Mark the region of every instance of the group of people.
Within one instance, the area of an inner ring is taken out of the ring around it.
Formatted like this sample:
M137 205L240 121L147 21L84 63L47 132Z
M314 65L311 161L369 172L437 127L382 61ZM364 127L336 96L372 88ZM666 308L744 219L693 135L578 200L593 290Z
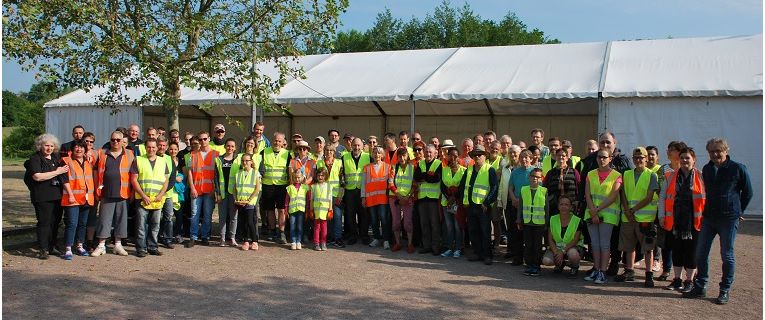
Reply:
M654 287L654 271L663 271L656 279L670 282L666 289L681 291L684 297L705 297L708 278L709 251L715 235L719 235L724 269L717 303L727 303L735 268L733 246L739 221L754 192L745 166L730 159L728 142L720 138L710 139L706 145L711 161L699 170L694 149L677 140L667 146L668 164L659 165L659 148L652 146L633 148L630 158L619 150L615 135L609 131L586 143L586 157L575 157L572 142L555 137L544 140L544 130L532 129L530 145L490 131L463 139L458 147L451 139L424 141L420 133L403 131L364 139L332 130L308 143L299 132L292 135L289 149L285 133L275 132L271 141L264 136L265 126L258 121L244 142L225 137L225 127L218 123L211 134L148 128L142 141L137 124L115 130L102 148L94 148L95 136L79 125L72 129L73 140L60 146L57 137L47 133L37 137L37 152L28 160L26 180L38 219L39 259L55 253L70 261L75 256L98 256L106 253L106 241L113 239L113 253L127 256L123 241L134 240L136 256L161 255L160 245L170 249L181 243L188 247L211 244L213 210L217 203L221 246L233 246L245 251L257 251L261 237L300 251L305 243L318 251L359 243L386 249L459 258L470 248L467 260L492 264L502 245L506 245L505 257L514 265L525 264L524 275L540 276L542 265L552 266L552 271L576 278L582 259L594 262L583 278L601 285L612 275L614 281L635 281L635 264L645 260L645 287ZM63 210L66 218L65 246L62 253L56 241Z

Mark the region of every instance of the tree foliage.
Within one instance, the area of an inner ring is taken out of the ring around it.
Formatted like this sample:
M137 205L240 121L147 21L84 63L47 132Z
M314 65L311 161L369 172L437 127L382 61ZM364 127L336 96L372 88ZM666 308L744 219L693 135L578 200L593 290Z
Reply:
M5 157L25 157L31 154L34 149L34 138L45 130L45 119L43 107L44 103L50 100L72 91L72 88L58 88L55 83L47 82L38 82L32 86L28 92L23 92L18 94L5 90L2 93L2 123L3 127L15 127L9 136L3 139L3 149Z
M102 106L157 104L164 107L168 114L168 127L177 128L180 91L181 86L231 93L238 99L253 100L262 106L267 105L267 99L292 77L302 77L302 69L291 61L311 48L320 48L328 45L335 31L339 14L348 6L348 0L157 0L140 1L5 0L3 4L3 50L6 57L17 60L27 69L38 68L45 80L87 90L97 86L105 86L110 90L98 99ZM253 72L253 62L273 62L276 76L268 76L264 71ZM131 100L122 92L125 87L144 87L148 92L136 100Z
M467 3L462 8L455 8L448 1L444 1L421 21L414 17L407 21L393 17L389 8L378 14L374 25L367 31L350 30L338 32L332 48L332 52L359 52L393 50L427 49L438 48L515 45L530 44L559 43L557 39L547 38L542 31L536 28L530 30L514 13L508 12L501 21L495 21L484 19L474 12Z

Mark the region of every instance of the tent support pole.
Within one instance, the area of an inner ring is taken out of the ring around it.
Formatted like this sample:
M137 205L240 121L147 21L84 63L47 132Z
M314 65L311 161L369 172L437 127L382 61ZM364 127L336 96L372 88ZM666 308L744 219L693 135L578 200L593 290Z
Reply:
M416 108L416 101L412 100L412 106L410 120L410 135L414 133L415 129Z
M388 116L377 101L372 101L375 106L383 117L383 131L384 133L388 131Z
M490 129L492 131L496 130L496 126L495 115L488 100L489 99L483 99L484 102L490 116L490 125L489 123Z

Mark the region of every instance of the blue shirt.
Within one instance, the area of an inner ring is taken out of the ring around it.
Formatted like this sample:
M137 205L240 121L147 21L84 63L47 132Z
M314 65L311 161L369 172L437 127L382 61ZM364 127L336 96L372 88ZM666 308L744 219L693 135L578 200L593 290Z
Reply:
M530 185L529 176L534 167L532 166L528 168L518 167L514 168L511 172L510 181L513 187L515 197L520 199L520 191L522 187Z

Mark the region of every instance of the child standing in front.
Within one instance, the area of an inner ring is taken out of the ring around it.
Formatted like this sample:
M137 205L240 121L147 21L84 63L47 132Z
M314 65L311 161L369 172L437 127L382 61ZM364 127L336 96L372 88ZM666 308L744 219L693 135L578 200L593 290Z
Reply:
M310 187L304 183L305 178L301 170L297 169L292 171L291 179L291 183L287 188L287 193L285 201L285 205L288 209L290 227L291 243L291 250L301 250L302 248L301 240L303 236L303 226L307 209L308 199L310 199Z
M524 272L525 275L534 276L539 276L541 270L540 265L543 239L546 234L545 228L547 217L547 209L546 202L547 188L540 186L542 179L542 170L539 168L534 168L529 175L529 179L530 185L521 187L519 207L522 213L518 215L516 222L519 229L523 230L524 248L524 260L527 267Z
M311 206L309 219L313 219L313 234L314 250L319 251L327 251L327 221L332 219L333 213L332 207L333 199L333 190L331 185L327 182L328 172L325 167L317 169L317 179L311 187Z
M243 154L241 157L241 168L236 174L233 182L228 185L233 186L231 194L235 197L235 204L239 211L239 217L244 220L244 232L242 233L243 241L241 249L246 251L251 249L257 251L259 236L257 228L257 216L255 212L255 206L258 205L258 200L261 187L260 173L253 168L253 154Z

